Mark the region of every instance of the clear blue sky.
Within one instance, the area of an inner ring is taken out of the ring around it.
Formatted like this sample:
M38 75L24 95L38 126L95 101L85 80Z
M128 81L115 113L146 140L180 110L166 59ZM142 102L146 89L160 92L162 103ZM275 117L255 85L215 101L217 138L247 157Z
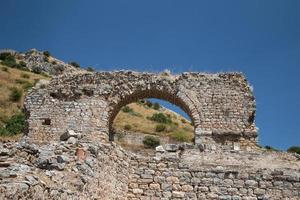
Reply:
M1 2L0 13L1 24L0 29L0 48L10 48L23 51L33 48L41 50L48 50L55 56L65 61L75 60L83 66L94 66L99 70L132 69L143 71L160 71L167 68L176 73L184 71L203 71L208 72L231 71L240 71L245 73L250 83L254 86L254 90L257 101L257 115L256 122L260 130L260 142L264 145L270 145L284 150L291 145L300 145L299 115L300 109L300 0L294 0L210 0L206 1L158 0L98 1L54 0L50 1L34 0L8 0Z

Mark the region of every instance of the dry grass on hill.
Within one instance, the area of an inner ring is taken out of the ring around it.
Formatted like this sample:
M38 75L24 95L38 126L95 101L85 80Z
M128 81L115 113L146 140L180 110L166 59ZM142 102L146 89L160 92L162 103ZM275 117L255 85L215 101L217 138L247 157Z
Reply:
M130 131L162 136L165 137L170 137L176 140L184 142L189 142L193 141L194 133L194 127L190 124L192 123L180 115L172 111L165 108L161 108L157 110L150 108L146 105L137 103L132 103L127 106L133 110L133 112L126 112L120 111L115 119L114 124L114 128L117 130L126 130L126 126L130 125ZM159 123L149 119L156 113L162 113L167 116L171 119L171 123ZM156 126L160 124L165 125L166 129L160 132L156 131Z

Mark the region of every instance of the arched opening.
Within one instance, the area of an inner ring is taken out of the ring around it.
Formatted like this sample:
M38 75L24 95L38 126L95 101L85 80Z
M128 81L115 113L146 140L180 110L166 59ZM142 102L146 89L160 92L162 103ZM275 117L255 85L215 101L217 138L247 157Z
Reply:
M184 102L181 98L176 95L156 90L148 90L146 91L140 91L130 95L127 95L118 102L112 109L109 120L109 126L110 140L124 145L128 145L132 147L135 145L139 148L145 148L150 147L145 144L145 140L155 140L153 141L147 141L157 144L157 139L160 144L189 143L193 144L195 135L194 122L191 110L191 105L188 105L189 102Z

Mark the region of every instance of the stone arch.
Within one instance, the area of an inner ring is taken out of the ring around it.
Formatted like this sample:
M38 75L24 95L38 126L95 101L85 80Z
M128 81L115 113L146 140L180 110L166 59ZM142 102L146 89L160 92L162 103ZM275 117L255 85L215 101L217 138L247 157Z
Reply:
M140 99L153 98L155 98L167 101L177 106L183 110L190 118L194 127L194 134L195 136L195 131L197 124L198 126L199 118L198 113L194 111L196 111L196 107L192 101L188 98L187 99L188 95L180 91L181 92L171 92L168 90L164 90L153 88L151 89L134 91L134 92L118 98L117 102L110 105L109 119L108 121L109 133L109 137L110 141L113 141L113 123L115 118L123 106L135 102Z

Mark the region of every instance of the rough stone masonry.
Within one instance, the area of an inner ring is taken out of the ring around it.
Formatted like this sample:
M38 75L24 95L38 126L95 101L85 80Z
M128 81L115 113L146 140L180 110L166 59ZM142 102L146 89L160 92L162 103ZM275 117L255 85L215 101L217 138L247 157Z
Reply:
M0 143L0 199L99 199L103 200L120 199L145 200L174 199L271 200L291 199L300 200L300 155L265 150L257 145L257 130L255 126L255 100L250 87L242 74L238 73L207 74L199 73L184 73L180 75L172 75L168 73L155 74L126 71L119 72L81 73L65 74L55 78L49 83L41 83L26 97L25 106L28 117L28 133L17 143ZM190 115L195 129L195 144L167 144L157 147L155 155L147 157L126 151L113 142L112 122L121 107L138 99L152 97L166 100L179 106Z
M25 107L29 115L29 129L28 136L33 139L57 140L63 132L70 129L87 134L102 134L104 138L113 140L113 135L112 124L115 117L120 110L122 106L142 98L159 98L170 102L182 108L190 117L193 123L195 130L195 145L199 144L229 146L238 145L242 148L250 148L256 145L257 139L257 131L254 120L256 111L255 100L251 88L242 74L238 73L224 73L216 74L194 73L184 73L180 75L172 75L168 73L155 74L134 72L130 71L121 71L117 72L79 73L71 75L67 74L54 78L49 85L33 90L26 99L25 103Z

